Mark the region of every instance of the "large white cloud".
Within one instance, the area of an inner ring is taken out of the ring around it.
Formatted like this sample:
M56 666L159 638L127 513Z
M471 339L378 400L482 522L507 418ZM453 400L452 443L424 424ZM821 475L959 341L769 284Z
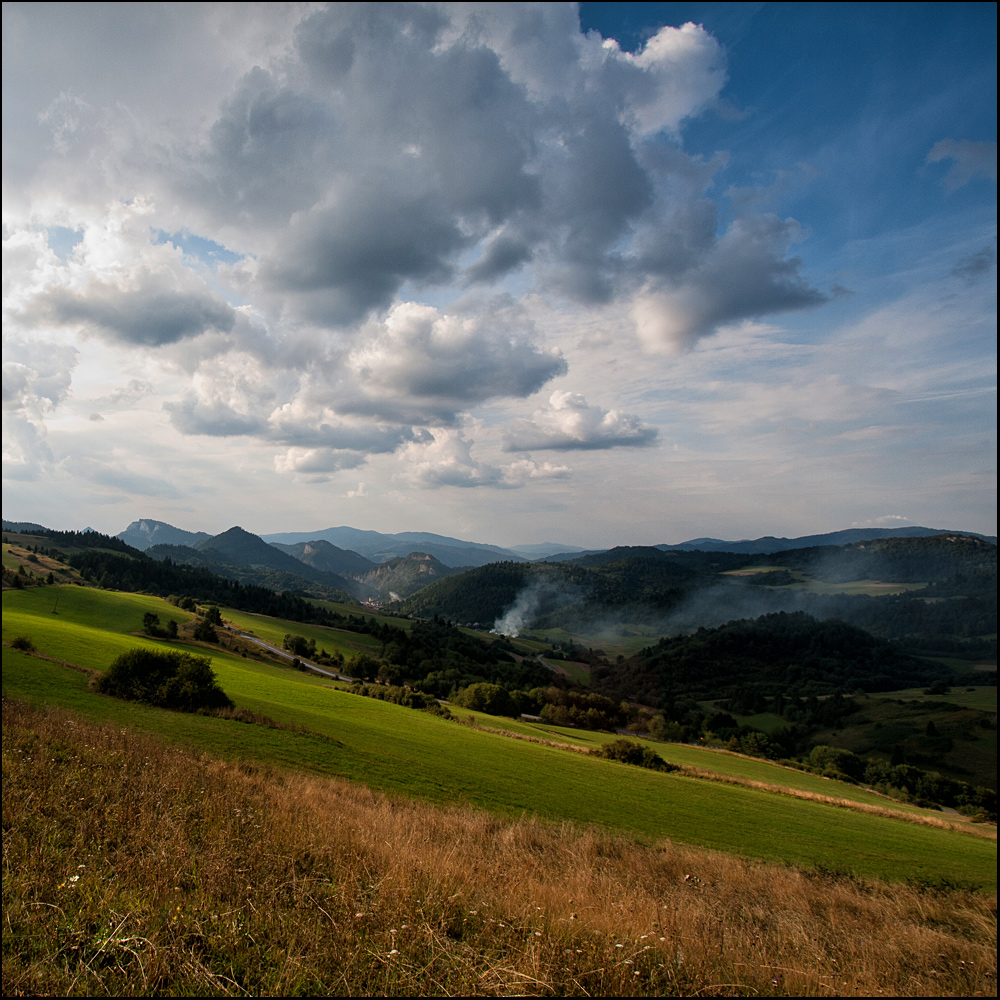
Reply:
M715 103L727 77L723 50L707 31L693 24L659 29L635 54L580 28L576 8L566 4L287 4L67 8L63 27L51 8L8 4L5 72L19 110L6 123L11 198L5 200L10 271L4 298L13 329L96 357L115 352L116 378L95 393L88 411L128 406L128 384L143 385L146 427L202 438L240 438L266 446L278 472L320 477L396 452L411 484L509 487L569 476L569 468L522 457L511 466L499 463L496 432L478 436L493 458L476 458L465 432L484 407L510 429L501 446L507 451L601 449L650 445L658 432L603 393L606 409L562 388L543 407L523 402L569 372L570 347L531 323L529 301L537 295L568 314L598 304L632 315L640 343L654 352L689 348L723 323L823 301L790 251L798 224L745 211L721 231L709 188L726 159L690 157L681 146L683 123ZM26 455L65 395L49 406L16 409ZM15 370L10 387L44 378ZM107 43L112 22L123 45Z
M517 308L506 302L495 302L488 315L449 315L429 306L406 302L394 307L384 322L367 327L363 340L347 359L347 368L369 404L379 400L402 401L442 420L457 411L500 397L528 397L555 376L564 374L568 368L558 349L542 350L534 343L534 329Z
M155 208L142 201L128 205L115 203L101 220L91 220L81 231L81 237L65 264L57 264L51 251L28 258L23 249L14 255L25 271L25 284L35 285L32 295L20 294L21 305L10 313L15 321L28 326L74 327L121 343L147 347L167 345L211 331L230 332L237 318L234 308L207 285L204 277L186 261L182 252L169 243L153 243L148 221Z
M637 288L697 267L693 280L706 297L724 293L728 304L721 319L702 307L691 337L729 319L818 301L803 277L796 275L797 295L753 294L749 280L734 289L720 278L724 268L699 267L698 250L711 252L718 238L702 203L695 213L669 193L673 178L688 174L695 163L675 147L672 156L656 154L661 133L676 137L682 122L714 101L725 81L724 55L716 41L699 26L663 27L634 55L612 41L581 35L572 7L533 5L341 5L286 6L283 20L272 11L269 43L248 28L257 15L228 12L225 25L242 43L229 46L227 71L206 76L206 93L216 97L214 113L205 95L187 94L169 118L161 99L144 86L121 101L109 101L105 76L94 67L80 68L79 92L55 93L35 130L48 131L55 146L46 153L31 145L50 184L83 169L126 200L148 192L163 223L201 224L212 238L255 257L254 296L278 314L333 328L355 327L374 310L387 310L408 285L423 288L455 282L491 283L524 266L537 286L585 302L630 299ZM54 316L87 322L124 339L160 344L229 322L223 305L166 275L135 273L132 282L93 282L53 294ZM157 37L155 25L196 51L222 26L201 10L192 12L187 34L181 18L140 11L123 11L121 31L172 80L178 68ZM782 238L741 240L743 266L779 293L789 282ZM685 262L664 266L664 254L629 247L633 237L665 230L687 249ZM46 16L18 9L26 34L47 24ZM719 241L718 255L725 258L750 224ZM76 147L91 126L100 134L86 149ZM253 66L250 43L268 56Z
M5 477L28 480L36 478L53 463L53 455L48 441L46 419L66 398L70 390L72 374L78 360L78 352L71 346L47 342L15 340L11 338L4 342L3 383L3 464Z
M613 409L609 410L589 404L582 394L559 390L552 393L546 406L535 411L530 419L517 423L503 438L503 450L510 452L550 449L557 450L599 450L617 447L639 447L653 445L657 438L657 430L641 421L637 416Z
M402 455L405 465L397 477L408 484L419 488L430 489L446 486L465 488L502 485L504 481L503 469L481 462L473 457L471 449L475 442L464 437L461 431L444 429L435 431L429 441L409 444Z

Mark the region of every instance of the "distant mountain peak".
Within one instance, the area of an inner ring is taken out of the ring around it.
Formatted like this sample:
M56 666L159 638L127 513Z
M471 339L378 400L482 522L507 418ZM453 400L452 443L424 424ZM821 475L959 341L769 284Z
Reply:
M204 532L190 532L158 520L147 518L143 518L132 522L125 530L119 533L116 537L137 549L144 551L158 544L178 545L190 547L211 536Z

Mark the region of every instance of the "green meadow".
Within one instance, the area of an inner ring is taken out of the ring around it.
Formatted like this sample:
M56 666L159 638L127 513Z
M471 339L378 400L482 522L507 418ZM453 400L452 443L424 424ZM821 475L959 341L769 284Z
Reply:
M370 636L329 627L296 622L289 622L261 615L245 613L230 609L224 609L223 613L225 622L281 648L285 634L299 635L308 640L315 640L318 649L324 649L329 653L341 652L348 662L362 652L373 654L382 646L380 641Z
M954 687L945 694L929 695L923 688L906 689L885 693L882 697L910 701L955 705L965 708L997 712L997 687L993 685L968 688Z
M392 793L444 803L470 803L508 816L525 814L604 827L649 842L675 841L808 868L843 871L861 876L985 887L996 885L996 840L722 783L640 769L525 740L512 739L424 713L349 694L325 680L212 649L213 666L222 687L240 707L256 710L291 728L271 728L202 716L176 714L99 696L89 690L87 674L41 656L95 670L104 669L117 654L136 645L168 645L205 653L206 649L134 636L146 610L182 621L187 615L160 599L73 587L51 587L4 592L3 636L6 644L15 636L29 636L40 656L29 656L4 646L3 695L27 702L58 704L98 722L110 722L226 758L253 760L347 778ZM679 745L656 744L661 755L674 762L823 795L867 801L862 790L758 761ZM564 742L597 743L611 736L479 717L481 724ZM255 633L272 641L288 632L312 636L304 625L253 618Z
M771 565L759 565L723 572L721 576L744 577L769 572L789 572L794 579L794 583L786 584L791 588L806 590L816 594L831 595L843 594L873 596L893 595L923 589L927 586L927 582L906 583L896 582L890 583L871 579L834 583L821 581L799 570L790 570L786 567Z

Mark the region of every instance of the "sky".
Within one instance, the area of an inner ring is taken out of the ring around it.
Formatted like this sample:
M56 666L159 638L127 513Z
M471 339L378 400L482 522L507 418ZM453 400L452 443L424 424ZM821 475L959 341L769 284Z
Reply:
M591 547L918 525L996 533L996 5L992 3L123 4L3 4L3 517L115 533L143 516L214 534L237 524L258 534L345 525L388 532L427 531L505 546L550 541Z

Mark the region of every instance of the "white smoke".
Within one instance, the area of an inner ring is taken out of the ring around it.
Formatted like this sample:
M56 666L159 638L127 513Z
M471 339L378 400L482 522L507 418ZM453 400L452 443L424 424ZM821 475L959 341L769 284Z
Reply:
M518 636L538 610L544 591L548 589L545 581L535 580L517 594L514 601L495 622L492 629L492 633L514 638Z
M519 591L513 602L495 622L491 633L516 638L522 631L530 626L532 620L541 612L547 613L558 607L577 603L582 598L579 589L565 581L543 577L534 580ZM545 608L541 608L544 601Z
M490 631L497 635L504 635L511 639L516 639L527 624L528 620L538 609L538 604L541 598L540 590L537 581L524 588L514 599L514 603L493 623L493 627Z

